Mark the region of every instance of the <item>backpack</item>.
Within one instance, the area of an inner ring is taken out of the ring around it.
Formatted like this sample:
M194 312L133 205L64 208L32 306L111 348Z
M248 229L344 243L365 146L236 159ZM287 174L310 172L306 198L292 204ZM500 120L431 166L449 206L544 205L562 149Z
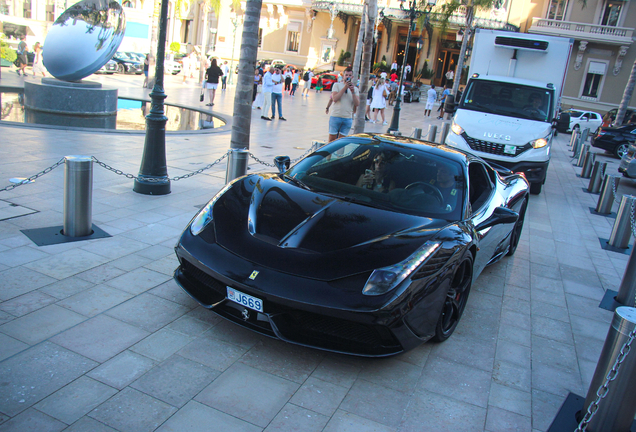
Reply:
M307 70L303 76L303 80L305 81L309 81L310 77L309 78L309 73Z

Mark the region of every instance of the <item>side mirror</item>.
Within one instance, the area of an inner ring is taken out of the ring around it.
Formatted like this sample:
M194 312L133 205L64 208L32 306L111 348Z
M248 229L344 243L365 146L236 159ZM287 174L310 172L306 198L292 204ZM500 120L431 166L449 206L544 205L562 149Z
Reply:
M475 227L476 232L488 228L496 225L503 224L516 223L519 217L518 213L514 211L504 207L497 207L494 211L492 215L487 219Z
M279 155L274 158L274 163L277 168L281 174L285 172L289 169L291 161L289 156L287 156Z

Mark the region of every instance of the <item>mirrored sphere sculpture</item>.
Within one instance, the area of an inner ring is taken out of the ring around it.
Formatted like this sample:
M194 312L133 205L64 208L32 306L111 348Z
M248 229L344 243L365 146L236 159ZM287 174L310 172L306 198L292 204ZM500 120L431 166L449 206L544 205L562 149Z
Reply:
M83 0L68 8L55 22L49 31L44 44L43 55L43 64L53 76L63 81L78 81L92 74L101 68L116 52L124 37L126 23L124 12L120 4L115 1L101 0Z

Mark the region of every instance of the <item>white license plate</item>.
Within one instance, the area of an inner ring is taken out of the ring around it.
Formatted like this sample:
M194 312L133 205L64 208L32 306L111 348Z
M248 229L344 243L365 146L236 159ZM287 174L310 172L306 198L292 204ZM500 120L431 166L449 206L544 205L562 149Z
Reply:
M504 153L506 154L510 154L515 155L516 153L516 146L514 145L505 145L504 148Z
M227 298L232 301L242 305L246 307L259 312L263 312L263 301L255 297L248 295L228 286L227 289Z

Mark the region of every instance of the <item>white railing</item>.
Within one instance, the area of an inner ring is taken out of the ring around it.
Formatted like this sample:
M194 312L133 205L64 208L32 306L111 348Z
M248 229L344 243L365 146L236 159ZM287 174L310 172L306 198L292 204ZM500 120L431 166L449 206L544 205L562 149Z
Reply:
M634 28L628 28L582 23L554 20L534 17L532 23L530 30L531 33L538 33L567 35L579 39L595 40L612 43L631 43L634 31Z

